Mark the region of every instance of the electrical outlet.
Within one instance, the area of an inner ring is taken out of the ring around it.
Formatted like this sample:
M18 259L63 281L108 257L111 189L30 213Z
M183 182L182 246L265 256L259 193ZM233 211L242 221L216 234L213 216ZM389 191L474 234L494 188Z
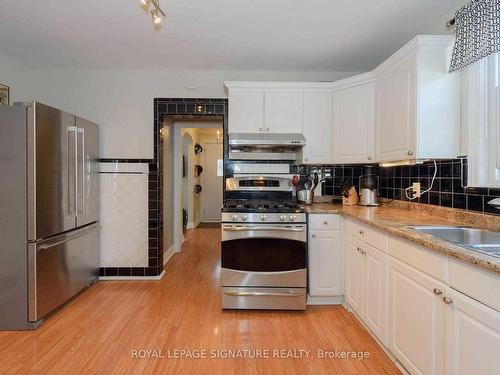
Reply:
M417 198L421 196L421 187L419 182L416 182L412 184L412 187L413 197Z

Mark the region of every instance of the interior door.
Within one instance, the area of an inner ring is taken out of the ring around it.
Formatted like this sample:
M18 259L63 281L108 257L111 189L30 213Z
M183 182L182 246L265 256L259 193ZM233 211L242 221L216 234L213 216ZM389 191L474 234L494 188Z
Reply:
M221 221L221 210L223 199L223 177L222 173L223 145L218 143L204 143L203 160L204 171L202 176L204 176L203 183L203 210L202 221Z
M98 170L99 148L99 129L97 125L81 118L77 117L76 120L76 142L77 146L76 171L76 188L77 208L77 226L80 226L95 222L99 219L99 175Z
M75 146L76 132L74 116L56 109L35 102L33 107L28 110L28 193L29 215L28 227L30 241L49 237L74 228L76 212L75 201Z

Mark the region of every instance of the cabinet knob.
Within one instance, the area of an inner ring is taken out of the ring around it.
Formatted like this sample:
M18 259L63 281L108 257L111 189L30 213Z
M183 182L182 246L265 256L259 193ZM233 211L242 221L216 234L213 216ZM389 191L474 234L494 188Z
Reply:
M308 161L310 159L306 158L305 157L305 161Z
M328 221L324 221L324 225L327 225L328 223Z
M409 151L406 153L410 156L413 155L413 151Z
M364 235L364 231L360 230L359 229L359 234L362 235Z
M316 234L312 234L312 238L316 238L318 236Z
M446 304L451 304L453 303L453 299L452 299L448 297L443 297L443 302Z
M362 250L358 247L357 246L357 251L360 252Z
M442 289L436 288L435 287L433 291L435 295L442 295L443 292Z
M267 129L266 127L266 131L270 131L270 130L269 126Z
M372 157L370 156L369 155L367 159L369 160L372 160Z
M259 128L259 131L262 132L263 130L263 128Z

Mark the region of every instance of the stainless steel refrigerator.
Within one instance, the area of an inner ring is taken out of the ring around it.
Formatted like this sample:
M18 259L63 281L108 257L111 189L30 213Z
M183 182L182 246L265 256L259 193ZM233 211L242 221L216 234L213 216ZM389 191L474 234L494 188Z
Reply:
M99 147L99 129L97 125L73 115L37 102L8 106L0 106L0 247L0 329L18 330L36 328L45 317L98 278L99 264L99 178L98 169Z

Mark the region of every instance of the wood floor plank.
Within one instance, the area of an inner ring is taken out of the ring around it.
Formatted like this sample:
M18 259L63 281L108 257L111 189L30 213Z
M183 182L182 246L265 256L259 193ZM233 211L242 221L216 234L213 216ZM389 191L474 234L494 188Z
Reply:
M90 287L48 319L36 332L0 332L0 373L5 374L45 373L56 374L82 373L95 374L222 374L396 374L401 373L352 315L339 306L309 306L306 312L266 311L221 311L220 303L220 229L206 228L187 231L182 252L174 256L166 267L166 274L161 281L102 281ZM184 359L160 358L140 359L132 358L132 350L154 350L166 357L169 350L217 350L270 350L270 359L222 359ZM371 352L369 359L316 359L317 349ZM273 350L302 349L309 350L313 358L272 358Z

